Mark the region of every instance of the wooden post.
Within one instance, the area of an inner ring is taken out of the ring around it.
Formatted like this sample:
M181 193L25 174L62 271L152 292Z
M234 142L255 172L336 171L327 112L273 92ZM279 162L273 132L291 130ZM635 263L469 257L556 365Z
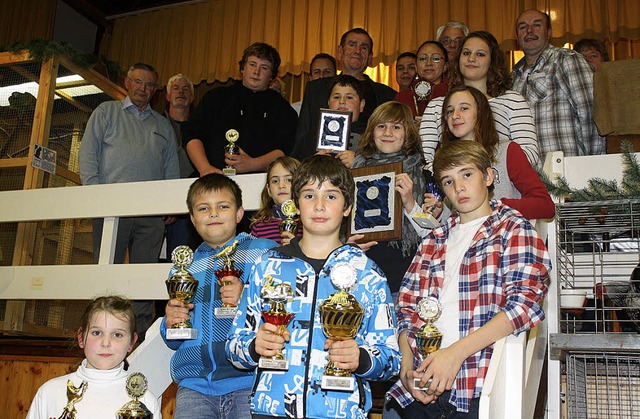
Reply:
M34 189L41 188L44 176L42 172L31 165L35 144L48 146L51 118L54 100L54 93L59 64L58 58L54 57L43 62L41 68L38 93L29 146L23 189ZM31 222L18 224L12 265L31 265L36 233L37 223ZM7 301L6 320L12 330L24 330L24 315L25 301Z

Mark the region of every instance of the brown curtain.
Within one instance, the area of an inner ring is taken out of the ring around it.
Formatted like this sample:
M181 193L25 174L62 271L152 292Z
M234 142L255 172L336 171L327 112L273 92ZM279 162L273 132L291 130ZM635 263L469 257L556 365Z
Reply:
M256 41L264 41L276 47L283 58L280 73L298 75L308 70L310 59L318 52L335 53L341 35L351 27L365 27L374 39L373 67L379 64L392 65L398 53L414 49L425 40L434 38L437 27L448 20L466 21L471 30L486 29L494 34L504 50L517 50L514 30L516 17L527 8L535 8L551 13L554 45L574 42L583 37L591 37L607 40L616 59L637 58L640 35L640 3L636 0L447 0L264 0L210 0L202 3L184 5L116 19L111 35L104 39L102 51L111 59L125 67L136 61L149 62L158 68L162 81L179 72L189 76L194 83L221 81L239 77L238 61L245 47ZM295 99L303 88L304 80L288 79L288 95ZM387 83L394 78L392 72L377 71L374 77Z
M46 39L51 39L53 32L53 28L56 6L56 0L2 0L0 3L0 46L8 46L18 42L26 42L37 38Z

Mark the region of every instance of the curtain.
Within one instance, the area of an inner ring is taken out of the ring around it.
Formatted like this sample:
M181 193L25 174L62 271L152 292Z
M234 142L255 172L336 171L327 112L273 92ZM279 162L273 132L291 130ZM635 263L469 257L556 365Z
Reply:
M607 40L616 59L638 58L638 41L640 37L640 3L636 0L447 0L264 0L211 0L200 3L183 5L121 18L116 20L111 34L103 39L102 52L125 68L137 61L149 62L158 69L162 83L178 72L188 75L194 83L221 81L239 77L238 63L244 49L254 41L268 42L279 50L282 60L279 74L299 75L308 72L310 59L319 51L335 55L341 35L352 27L365 27L374 39L373 73L375 79L394 85L394 73L385 69L393 64L399 53L417 48L423 41L434 38L438 26L450 20L464 21L473 30L485 29L494 34L505 51L517 49L515 38L515 20L522 11L532 7L551 13L554 44L560 46L587 36ZM305 77L288 81L288 95L294 99L304 87Z
M27 42L37 38L46 39L51 39L53 32L53 28L56 6L56 0L5 0L0 2L0 46L6 47L17 42Z

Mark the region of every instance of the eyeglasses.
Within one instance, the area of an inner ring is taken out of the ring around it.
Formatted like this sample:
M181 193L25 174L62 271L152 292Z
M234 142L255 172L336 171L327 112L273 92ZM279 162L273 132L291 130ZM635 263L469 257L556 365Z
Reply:
M436 64L441 62L445 59L442 56L434 54L430 55L426 54L424 54L418 57L418 61L426 61L430 60L432 62Z
M462 37L458 37L454 39L453 39L449 37L443 37L439 40L442 44L447 45L453 43L457 46L458 45L463 41L463 38Z
M133 79L129 77L128 78L136 87L137 88L143 88L150 90L154 90L156 89L156 85L155 83L147 82L146 83L139 79Z

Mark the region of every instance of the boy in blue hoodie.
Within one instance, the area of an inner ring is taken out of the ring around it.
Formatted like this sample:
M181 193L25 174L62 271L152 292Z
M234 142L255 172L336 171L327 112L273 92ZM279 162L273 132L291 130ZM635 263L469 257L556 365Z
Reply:
M214 310L224 304L237 305L245 282L256 259L268 249L278 245L272 240L258 239L245 233L236 234L236 228L244 213L240 188L232 179L220 174L209 174L198 179L190 187L187 198L190 217L196 229L204 241L194 253L194 259L188 270L199 282L193 302L186 307L176 299L169 300L166 307L166 314L161 327L162 336L166 337L167 328L190 318L194 329L198 330L198 337L193 340L165 340L167 346L176 351L171 360L172 379L179 384L174 419L246 418L250 415L248 403L254 372L238 370L227 361L224 352L224 342L234 319L217 317ZM237 247L231 256L235 268L242 272L240 278L229 276L224 278L226 285L221 286L214 271L223 267L226 258L215 256L235 243Z

